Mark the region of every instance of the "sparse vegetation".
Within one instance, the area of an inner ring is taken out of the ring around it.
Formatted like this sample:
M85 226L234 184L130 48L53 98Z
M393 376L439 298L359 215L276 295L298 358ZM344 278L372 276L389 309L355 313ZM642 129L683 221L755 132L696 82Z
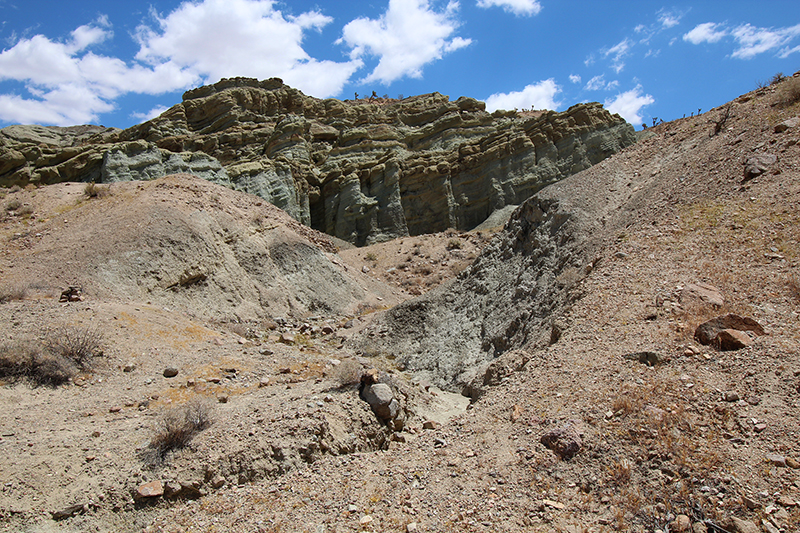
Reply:
M102 198L110 195L111 193L109 185L101 186L103 185L98 185L94 182L89 182L91 183L87 183L84 189L84 193L87 197L92 198Z
M778 90L778 104L784 107L788 107L800 102L800 77L792 77L781 84L780 88Z
M14 285L4 286L0 287L0 304L16 300L23 300L27 296L28 286L23 284L16 284Z
M180 406L175 407L164 412L156 423L153 429L153 435L149 444L142 453L142 460L151 467L156 467L163 463L168 453L186 446L197 434L211 425L212 421L212 410L208 401L200 398L195 398Z
M80 369L87 369L91 367L92 359L96 356L102 355L102 333L95 329L67 326L62 326L48 332L45 339L45 344L48 351L54 355L62 358L73 363Z
M377 256L375 253L371 252L370 252L365 255L365 260L370 262L374 262L377 261Z
M362 366L356 361L352 359L345 359L335 367L331 373L331 379L336 383L339 388L349 387L359 383L363 372Z
M452 250L461 249L463 245L462 244L461 240L454 238L455 239L450 239L447 244L447 248L448 250Z
M76 368L70 361L56 354L44 352L36 345L28 343L14 343L10 344L0 345L0 378L13 382L25 379L35 386L48 386L55 387L67 382L76 374Z
M13 199L6 203L5 208L6 212L14 211L18 210L22 205L22 202L18 199Z

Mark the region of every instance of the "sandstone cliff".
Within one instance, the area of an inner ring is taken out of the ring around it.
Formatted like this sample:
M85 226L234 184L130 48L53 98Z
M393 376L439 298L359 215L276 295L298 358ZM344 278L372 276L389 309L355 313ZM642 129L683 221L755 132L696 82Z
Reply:
M88 126L65 128L14 126L0 130L0 185L48 184L65 181L109 182L150 179L181 171L264 198L307 225L359 245L451 228L471 230L496 210L522 202L543 187L591 166L635 142L634 129L617 115L612 115L596 103L575 105L561 114L550 111L524 116L514 112L486 113L484 103L463 96L455 101L436 93L395 100L378 98L352 101L311 98L275 79L261 81L237 77L186 92L182 101L155 119L125 130Z

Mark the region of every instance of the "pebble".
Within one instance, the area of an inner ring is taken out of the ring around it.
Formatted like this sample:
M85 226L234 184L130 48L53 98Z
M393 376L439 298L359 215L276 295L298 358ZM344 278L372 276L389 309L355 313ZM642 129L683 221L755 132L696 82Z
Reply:
M171 378L177 376L179 372L177 368L171 367L166 367L163 372L163 376L167 378Z
M408 524L407 523L406 529L407 533L415 533L419 531L418 526L416 522L412 522Z
M725 392L724 397L725 401L730 402L735 402L739 401L740 397L738 393L731 391L727 391L729 392Z
M219 403L227 403L229 399L229 396L226 394L221 394L217 396L217 399Z
M438 424L434 421L432 420L428 420L423 423L423 429L429 430L433 430L438 428Z
M270 385L270 379L267 377L263 378L262 378L259 383L259 388L261 388L266 387Z
M373 518L369 515L366 515L361 518L359 522L362 527L368 525L373 522Z

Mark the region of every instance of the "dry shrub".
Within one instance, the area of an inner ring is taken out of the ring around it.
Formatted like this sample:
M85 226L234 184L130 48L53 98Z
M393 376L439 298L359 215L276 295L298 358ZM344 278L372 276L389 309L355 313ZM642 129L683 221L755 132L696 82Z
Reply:
M453 238L449 240L446 247L449 250L461 249L462 247L462 242L458 239Z
M142 460L153 467L163 463L166 456L169 452L185 447L197 434L212 424L212 411L211 404L207 401L199 398L195 398L184 404L165 411L155 425L153 429L153 435L149 444L142 454Z
M95 329L67 326L62 326L46 333L45 344L50 353L73 363L80 369L88 369L91 365L93 357L102 355L102 334Z
M793 77L781 82L778 92L778 104L787 107L792 105L800 101L800 77Z
M22 202L18 199L13 199L6 203L5 208L6 211L15 211L22 207Z
M791 275L787 281L787 286L792 297L800 303L800 279L795 275Z
M27 295L28 289L27 285L18 284L16 285L6 286L0 287L0 303L5 303L14 300L23 300Z
M361 377L363 373L363 368L358 362L352 359L346 359L336 366L335 366L331 374L331 379L336 383L339 388L349 387L354 385L360 383Z
M365 255L365 259L366 261L375 262L377 261L377 256L375 253L371 252L370 252Z
M71 362L55 354L43 352L34 345L25 343L15 343L0 346L0 378L15 382L19 380L28 380L33 386L48 386L55 387L67 382L76 374L76 368Z
M102 198L110 195L111 193L109 185L104 186L98 185L94 182L89 182L91 183L87 183L84 189L84 193L87 197L92 198Z

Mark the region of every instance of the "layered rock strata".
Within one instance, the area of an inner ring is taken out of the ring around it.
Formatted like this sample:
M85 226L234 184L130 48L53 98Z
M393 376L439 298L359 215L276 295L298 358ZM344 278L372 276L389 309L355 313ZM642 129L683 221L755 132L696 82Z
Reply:
M14 126L0 130L0 185L48 184L65 181L109 182L150 179L173 173L188 173L264 198L307 225L361 246L400 236L440 231L450 227L464 231L475 227L498 209L520 203L544 186L592 166L636 141L633 128L617 115L612 115L596 103L579 104L561 113L486 112L484 103L464 96L453 101L438 92L399 100L381 98L350 101L311 98L275 79L261 81L237 77L186 92L183 101L152 120L125 130L88 126L65 128Z

